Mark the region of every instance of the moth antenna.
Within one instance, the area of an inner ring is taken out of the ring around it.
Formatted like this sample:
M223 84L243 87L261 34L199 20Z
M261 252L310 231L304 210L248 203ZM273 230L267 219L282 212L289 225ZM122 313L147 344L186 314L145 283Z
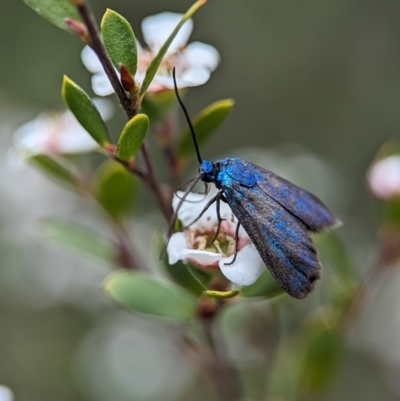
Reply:
M203 160L202 159L200 155L200 152L195 131L187 110L180 97L177 86L176 79L175 66L173 69L173 78L175 93L178 101L183 111L191 132L199 164L201 164Z
M204 186L204 192L198 194L200 195L204 195L204 197L203 198L196 201L190 201L185 199L186 202L195 204L196 203L200 203L204 201L210 191L210 185L207 183L203 182ZM191 180L190 180L185 183L181 185L174 191L174 195L179 199L181 199L183 198L179 195L178 194L179 189L188 184L192 182L195 178Z

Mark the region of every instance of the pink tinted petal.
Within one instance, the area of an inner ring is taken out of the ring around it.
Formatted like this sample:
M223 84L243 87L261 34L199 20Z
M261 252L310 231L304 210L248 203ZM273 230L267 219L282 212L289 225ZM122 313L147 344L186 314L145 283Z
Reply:
M177 232L172 235L169 241L167 248L167 252L169 260L169 264L172 265L176 263L180 260L182 260L181 250L186 249L188 245L186 239L185 234L181 232Z
M92 88L95 94L99 96L106 96L110 95L114 93L114 90L107 76L104 72L100 72L98 73L93 75L92 78Z
M14 145L16 150L22 157L31 156L37 154L68 154L88 152L98 149L98 145L86 131L81 126L71 112L66 111L62 113L54 113L42 114L16 131L14 138Z
M175 28L184 15L171 12L162 12L162 13L144 18L142 22L142 30L144 38L150 49L156 54ZM171 44L167 53L172 53L184 46L185 46L190 36L193 29L193 22L190 18L182 27Z
M221 259L222 255L218 253L214 253L212 252L199 250L189 249L182 249L180 253L182 258L185 262L189 262L194 265L201 268L217 268Z
M193 68L195 67L206 68L211 71L214 71L218 65L220 60L220 56L218 51L212 46L201 42L191 42L186 48L184 52L184 56L188 64Z
M400 195L400 156L397 155L388 157L379 161L372 166L368 174L368 182L372 193L377 197L384 200Z
M81 59L85 67L92 73L96 73L104 70L97 56L93 50L88 46L85 46L82 51L81 54Z
M170 88L166 88L166 87L155 80L154 79L147 90L147 93L152 94L154 94L153 95L166 90L170 90Z
M265 268L265 265L253 244L249 244L242 248L242 250L238 253L236 261L233 265L224 265L232 260L233 256L226 258L222 258L219 263L219 266L223 275L235 284L247 286L253 284L261 275Z

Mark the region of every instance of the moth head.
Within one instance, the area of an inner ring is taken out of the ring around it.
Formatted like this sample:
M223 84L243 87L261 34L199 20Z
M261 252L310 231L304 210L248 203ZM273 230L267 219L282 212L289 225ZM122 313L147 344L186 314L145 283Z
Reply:
M203 160L200 165L199 169L200 177L201 175L201 180L205 182L215 182L216 172L216 167L214 163L210 161L206 160Z

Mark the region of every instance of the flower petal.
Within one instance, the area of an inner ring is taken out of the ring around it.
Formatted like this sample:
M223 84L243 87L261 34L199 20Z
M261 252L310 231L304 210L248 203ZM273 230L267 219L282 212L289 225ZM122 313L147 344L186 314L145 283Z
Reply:
M114 93L114 90L106 74L102 71L97 73L92 76L92 88L95 94L99 96L106 96L110 95Z
M179 233L174 233L171 237L167 247L167 251L170 265L174 264L181 260L186 263L189 262L198 267L205 268L217 268L222 255L219 253L210 252L201 250L189 249L188 246L185 234L181 232L177 232Z
M187 70L181 75L176 77L176 82L179 89L201 85L205 83L209 80L211 74L209 70L205 68L194 68L196 69ZM155 81L165 89L174 90L174 84L172 76L158 74L155 77L153 82Z
M201 268L217 268L221 259L222 255L219 253L217 253L206 251L191 249L181 249L181 257L184 262L189 262L194 265Z
M184 15L171 12L163 12L158 14L144 18L142 22L142 30L144 38L149 47L153 53L157 53L161 47L165 42ZM190 18L182 27L172 42L167 53L172 53L185 46L190 36L193 29L193 22Z
M63 130L57 133L53 140L56 152L62 154L72 154L89 152L99 148L99 146L83 127L78 123L71 112L67 111L62 116L64 125Z
M201 67L206 68L211 71L214 71L218 65L220 61L220 57L219 53L216 48L210 45L200 42L191 42L186 48L184 52L184 56L186 60L190 67Z
M169 264L172 265L176 263L180 260L182 259L181 252L181 250L187 248L187 243L185 235L183 232L177 232L172 235L168 243L167 249Z
M369 171L368 176L368 182L372 193L378 198L386 200L400 195L400 155L395 155L383 159L374 164Z
M206 204L215 196L218 191L213 185L207 195L195 193L189 193L182 205L178 213L178 217L182 222L184 226L187 226L193 222L202 212ZM207 211L203 215L195 224L193 228L199 227L212 228L217 222L217 217L215 205L211 205ZM229 206L225 203L221 201L220 210L221 217L229 220L233 218L233 213ZM175 211L181 198L184 194L184 192L178 191L173 200L173 207Z
M82 51L81 54L81 59L85 67L92 73L96 73L104 70L97 56L93 50L89 46L85 46Z
M176 83L178 88L180 89L202 85L208 81L211 75L210 71L206 68L195 68L185 71L176 77ZM174 86L172 75L161 74L157 74L154 78L153 82L157 85L158 88L173 90ZM156 93L156 90L151 91Z
M115 114L115 107L113 102L108 99L100 98L93 98L92 100L99 112L101 116L104 121L109 121Z
M180 80L182 81L180 88L181 87L190 87L202 85L206 83L209 79L211 75L210 71L206 68L192 68L190 69L185 71L182 75Z
M226 258L222 258L219 263L222 274L232 282L236 284L245 286L253 284L261 275L265 268L265 265L255 247L252 243L242 248L238 253L235 263L231 265L224 265L232 260L233 256Z
M7 387L3 385L0 385L0 401L13 401L14 399L14 397L12 391Z
M31 121L21 126L14 134L14 147L17 153L22 157L27 157L39 154L72 154L90 152L100 147L87 132L81 126L71 112L66 111L62 113L52 113L42 114Z

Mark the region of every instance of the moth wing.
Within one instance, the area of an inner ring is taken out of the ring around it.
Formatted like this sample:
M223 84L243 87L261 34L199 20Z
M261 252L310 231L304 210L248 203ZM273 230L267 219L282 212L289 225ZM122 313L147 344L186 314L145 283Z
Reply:
M260 188L256 186L251 188L245 187L236 182L231 188L225 188L224 192L227 202L254 244L266 265L275 279L288 294L298 299L305 298L313 289L314 283L320 276L320 265L318 261L315 248L304 224Z
M264 192L272 198L284 208L294 215L303 222L307 229L313 232L319 232L330 227L332 228L341 224L340 220L334 217L321 200L309 192L301 188L268 170L262 168L250 162L245 162L252 169L256 171L257 179L257 184L261 189Z

